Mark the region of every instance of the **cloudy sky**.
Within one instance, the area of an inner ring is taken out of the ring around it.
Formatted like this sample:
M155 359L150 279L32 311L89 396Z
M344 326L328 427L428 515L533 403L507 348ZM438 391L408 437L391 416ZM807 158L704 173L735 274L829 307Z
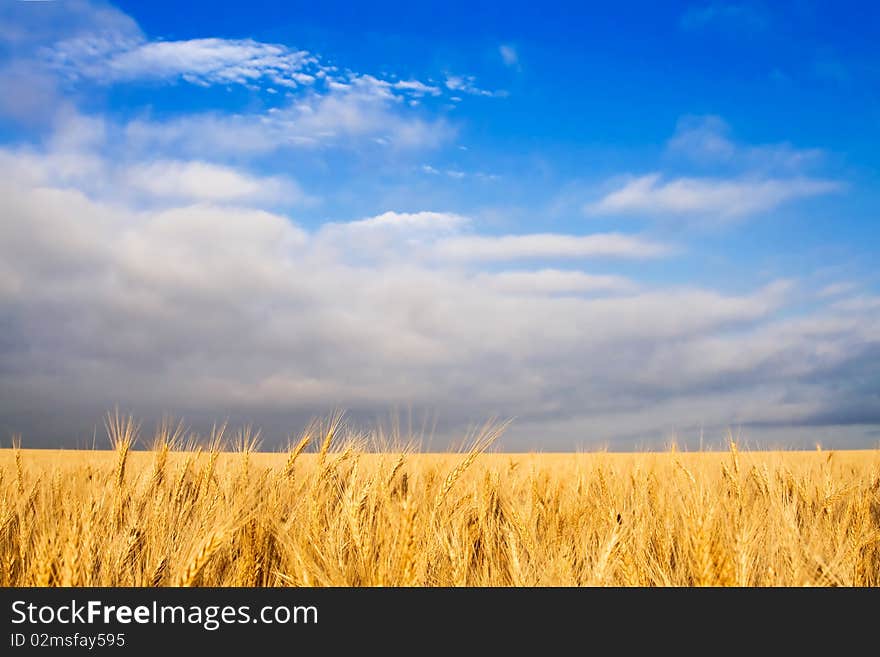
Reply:
M675 435L680 443L717 442L730 427L752 445L860 447L880 443L880 184L880 14L865 3L604 3L579 9L551 4L401 3L160 3L2 0L0 18L0 439L21 431L26 446L89 445L102 413L116 404L150 424L167 412L200 427L213 419L261 424L270 448L310 417L342 406L360 423L397 415L434 426L434 449L489 417L516 418L501 447L542 450L660 447Z

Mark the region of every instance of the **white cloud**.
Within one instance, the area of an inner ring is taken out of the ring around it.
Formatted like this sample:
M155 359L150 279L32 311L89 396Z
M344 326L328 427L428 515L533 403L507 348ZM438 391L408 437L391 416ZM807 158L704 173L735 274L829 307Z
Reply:
M290 265L289 258L306 244L308 235L286 217L252 208L233 208L201 203L144 214L132 219L133 226L114 237L120 271L148 288L178 285L203 301L223 299L227 295L236 295L243 302L249 294L263 294L259 288L280 290L286 285L280 278Z
M816 294L821 298L838 297L854 291L858 287L853 281L839 281L841 282L832 283L824 286L819 289Z
M732 140L730 126L720 117L712 115L697 116L689 115L679 119L674 135L667 143L667 150L671 155L682 156L700 165L723 165L750 171L779 172L791 173L799 171L819 163L824 157L824 152L818 148L798 149L787 143L748 145L739 144Z
M740 179L694 178L683 177L665 181L660 174L655 173L633 178L585 208L588 212L596 214L629 214L638 213L649 217L659 215L703 215L726 219L742 217L774 209L785 202L841 191L842 185L838 181L801 177L784 179L780 178L744 178Z
M523 259L584 258L603 257L634 258L650 258L669 254L671 250L667 245L652 242L640 237L616 233L596 234L583 236L546 234L537 234L493 236L463 236L450 238L437 244L437 251L441 256L455 259L468 260L501 261Z
M313 205L317 198L305 193L295 180L281 176L258 176L241 169L198 160L146 160L130 162L123 159L111 164L99 154L106 149L108 126L102 119L74 114L56 123L56 132L43 150L28 147L0 150L0 165L12 181L25 185L78 189L89 196L126 202L135 201L149 205L165 205L182 202L194 202Z
M512 45L503 44L499 46L499 53L505 65L509 67L514 67L518 65L519 61L518 53Z
M718 116L710 115L706 116L686 116L679 119L675 133L666 146L672 152L681 153L702 161L713 160L728 160L735 156L737 148L729 138L730 129L728 124Z
M365 262L398 262L427 259L437 240L459 233L471 223L468 218L454 213L426 211L411 213L389 211L373 217L346 222L331 222L323 224L316 232L312 241L313 251L319 258Z
M63 112L54 121L55 132L46 139L46 146L42 149L25 146L17 148L8 147L0 150L0 165L10 180L26 186L73 187L89 193L113 187L116 170L96 153L106 144L107 124L102 118L85 116L72 112Z
M437 96L442 93L439 87L432 85L428 85L417 80L397 81L392 85L395 89L409 91L418 96L428 95Z
M313 244L324 252L334 252L333 257L341 257L339 253L348 252L359 260L381 258L387 261L414 261L467 268L485 262L528 260L607 258L642 259L671 255L672 247L639 237L613 233L580 236L561 234L533 234L497 236L476 235L472 233L474 225L469 218L455 213L426 211L414 213L387 212L370 218L355 221L326 223L316 232ZM567 272L546 270L538 274L548 284L549 278L564 279ZM616 279L589 278L593 285L621 283ZM588 284L583 274L572 274L569 284Z
M426 95L438 96L443 93L441 87L414 79L391 81L323 64L317 54L278 43L269 43L247 39L201 38L174 41L150 40L136 28L88 31L60 40L41 50L40 59L71 81L88 80L102 84L149 81L184 82L203 86L216 85L261 85L274 94L279 86L292 90L302 87L324 86L327 91L364 90L387 99L409 98L413 101ZM480 95L494 95L475 87L471 76L456 77L465 92Z
M200 85L219 84L248 84L263 79L277 85L294 87L300 84L312 84L320 67L317 58L305 51L291 49L283 45L262 43L251 39L233 40L213 38L194 39L182 41L150 41L135 37L98 34L78 37L59 42L47 51L46 56L50 64L73 79L87 78L104 84L140 80L182 80Z
M833 307L841 311L859 313L880 311L880 296L863 294L839 300L833 303Z
M64 2L8 2L0 3L0 43L4 43L21 52L35 45L41 45L88 34L114 35L120 37L137 38L142 34L137 24L130 16L110 5L102 2L91 2L87 0L68 0Z
M199 161L161 161L134 165L126 170L122 177L123 183L135 191L143 193L155 198L222 202L237 201L303 202L309 199L294 181L275 176L257 177L226 167Z
M58 90L54 77L42 70L37 69L25 61L12 61L0 65L0 88L8 91L0 95L0 116L10 117L18 122L33 125L48 122L58 109L66 104ZM8 90L14 90L13 94Z
M384 144L397 148L429 148L446 140L455 131L443 117L427 117L420 107L425 97L444 95L447 87L414 79L383 78L322 63L320 55L279 43L268 43L250 39L199 38L184 40L157 40L146 36L132 19L114 10L102 19L103 11L85 2L56 3L89 8L78 28L49 30L44 41L28 41L28 51L0 67L0 80L16 86L21 93L0 98L0 112L22 121L47 121L76 94L93 91L91 85L141 84L150 83L238 86L267 92L261 98L270 108L239 113L217 112L170 114L168 119L155 119L143 115L130 121L128 136L148 147L181 144L183 153L201 159L221 153L257 154L292 146ZM1 31L0 38L18 44L18 35ZM169 147L171 153L153 156L178 157L182 154ZM15 10L13 18L20 22L22 11Z
M458 92L476 96L493 97L505 97L508 95L506 91L502 90L493 91L481 88L476 85L476 77L469 75L454 75L448 74L445 80L445 84L448 89L454 92Z
M136 23L122 12L108 5L78 0L71 0L64 2L0 2L0 86L4 91L0 96L0 115L11 118L22 126L46 128L50 124L58 111L67 112L72 104L59 86L56 73L35 52L46 44L90 34L115 35L119 38L140 39L141 33Z
M402 213L389 211L382 214L364 219L347 222L343 224L328 224L332 226L343 226L349 230L371 229L418 231L428 230L433 233L457 230L466 225L470 221L465 217L452 213L430 212L426 211L414 213Z
M139 119L131 121L126 128L126 137L133 145L148 151L157 148L171 148L200 157L222 154L260 154L288 148L311 148L322 146L352 147L370 141L400 149L427 149L436 147L456 136L456 128L442 118L427 119L407 110L389 90L389 86L379 81L360 79L358 83L340 86L324 94L312 93L268 112L227 115L214 113L189 115L162 121Z
M599 275L576 271L553 269L542 269L535 271L506 271L490 274L482 274L480 280L497 289L507 292L522 294L538 294L536 295L606 292L630 292L636 289L635 283L625 277L613 275Z
M466 178L492 182L500 180L500 176L496 174L492 174L478 171L476 172L467 172L457 169L447 169L441 170L426 164L421 166L422 172L434 176L443 175L456 180L462 180Z

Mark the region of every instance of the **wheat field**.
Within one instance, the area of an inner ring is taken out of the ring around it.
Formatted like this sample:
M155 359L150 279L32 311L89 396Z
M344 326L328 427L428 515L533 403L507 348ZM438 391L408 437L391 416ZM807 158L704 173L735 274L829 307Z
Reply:
M0 451L0 586L875 586L880 585L880 451L748 452L731 443L728 451L638 453L506 454L487 451L500 429L488 426L472 436L469 451L425 455L397 444L377 453L375 436L348 433L336 422L311 425L285 454L258 452L258 434L245 429L227 437L221 426L201 442L185 438L181 427L165 423L147 440L150 450L133 450L139 428L128 418L111 417L107 425L114 450L55 451L14 448Z

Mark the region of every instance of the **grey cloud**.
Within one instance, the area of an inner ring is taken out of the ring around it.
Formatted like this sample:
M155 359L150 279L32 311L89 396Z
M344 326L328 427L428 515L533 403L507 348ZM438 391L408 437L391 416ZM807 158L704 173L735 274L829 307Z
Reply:
M829 306L799 320L783 319L792 284L782 280L737 296L700 288L636 288L557 295L551 287L498 286L492 270L477 261L438 257L435 245L466 234L481 238L473 221L449 213L391 213L307 232L286 217L253 208L203 203L151 210L42 182L39 166L55 167L51 154L32 153L31 173L19 175L9 157L0 158L3 174L0 262L0 430L22 430L33 445L62 441L65 416L79 441L98 418L94 414L118 404L152 418L169 411L195 418L234 416L280 427L340 405L351 409L356 418L382 417L395 407L431 412L450 433L492 415L518 418L504 445L510 449L571 447L579 440L658 440L670 426L781 425L870 420L875 398L870 371L878 341L877 309L840 311ZM584 272L557 283L597 283ZM865 364L860 384L847 387L859 362Z

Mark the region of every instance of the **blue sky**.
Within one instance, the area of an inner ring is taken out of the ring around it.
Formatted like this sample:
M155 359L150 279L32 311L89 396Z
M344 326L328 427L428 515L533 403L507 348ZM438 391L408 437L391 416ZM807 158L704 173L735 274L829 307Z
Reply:
M878 251L879 10L866 3L635 3L619 6L449 3L336 3L106 3L5 2L0 9L0 159L4 190L0 277L0 430L24 432L36 445L82 440L105 409L117 404L149 420L170 412L198 422L225 417L264 424L273 441L308 417L343 405L361 422L401 409L436 419L440 443L489 416L516 417L505 446L511 449L634 448L738 430L756 444L868 446L880 437L880 287L873 255Z

